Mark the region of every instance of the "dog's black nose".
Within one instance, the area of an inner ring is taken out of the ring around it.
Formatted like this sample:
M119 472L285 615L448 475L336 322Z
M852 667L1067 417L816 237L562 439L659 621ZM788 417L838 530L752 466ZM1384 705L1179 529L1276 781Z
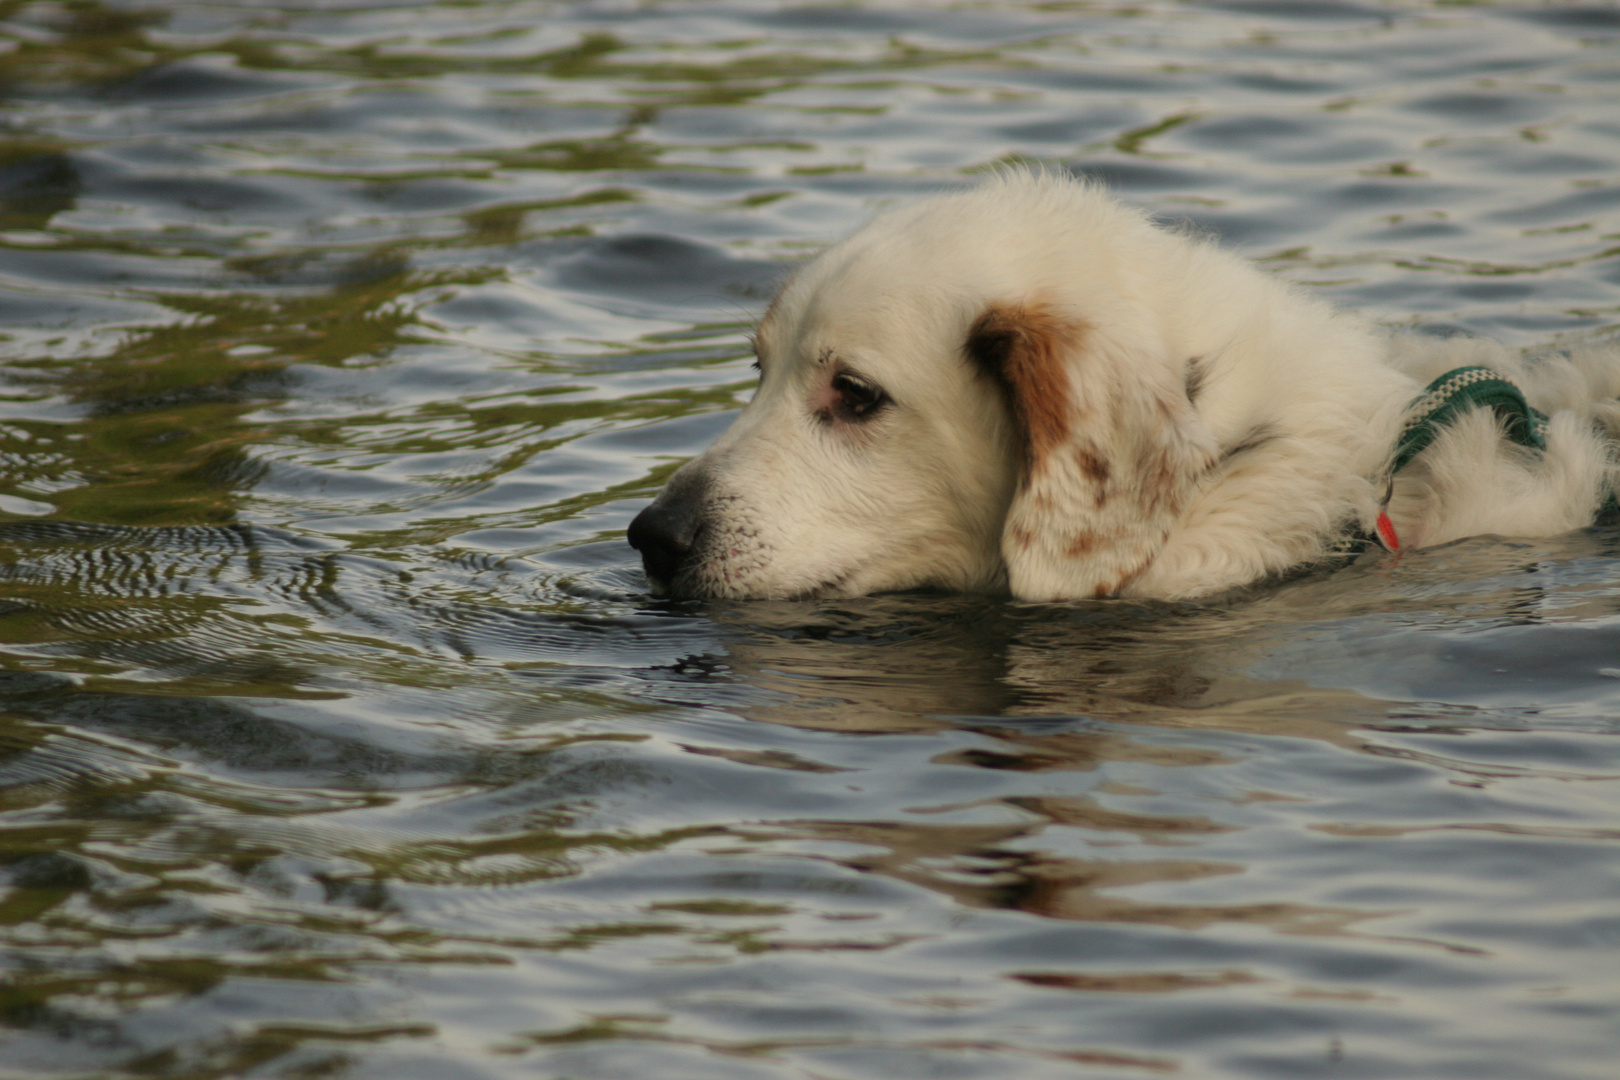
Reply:
M670 497L673 490L667 490L634 518L627 531L627 538L630 545L641 553L646 574L657 583L668 585L690 557L702 527L699 509L693 501Z

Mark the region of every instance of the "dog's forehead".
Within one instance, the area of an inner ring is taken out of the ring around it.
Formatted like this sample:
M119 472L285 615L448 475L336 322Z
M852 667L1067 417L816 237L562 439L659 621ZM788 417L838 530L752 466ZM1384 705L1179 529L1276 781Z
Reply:
M786 342L840 321L863 333L879 334L898 326L931 340L940 333L961 331L989 305L999 302L1023 303L1059 279L1070 283L1071 291L1106 273L1119 251L1174 242L1135 212L1125 209L1089 187L1012 178L1005 183L884 213L801 268L781 289L761 325L762 339Z
M774 334L764 346L771 361L833 372L850 369L880 380L903 379L909 374L924 376L928 358L936 354L954 354L963 331L949 332L941 318L927 314L923 298L897 290L881 296L866 294L809 296L802 304L781 309L771 328Z
M897 348L937 347L940 342L960 338L970 304L962 299L971 290L939 262L907 257L916 254L903 248L885 253L846 241L805 267L779 290L758 327L761 347L773 353L792 353L819 358L827 354L866 353L882 357Z

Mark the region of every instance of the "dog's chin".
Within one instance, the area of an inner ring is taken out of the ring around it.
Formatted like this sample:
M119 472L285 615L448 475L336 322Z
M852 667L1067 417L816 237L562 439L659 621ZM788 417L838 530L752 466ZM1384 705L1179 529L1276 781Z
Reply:
M645 574L653 597L677 601L739 600L771 600L806 601L863 595L870 590L852 589L847 587L857 571L845 571L808 584L754 580L735 581L699 572L702 568L692 571L683 571L668 579L660 579L649 572Z

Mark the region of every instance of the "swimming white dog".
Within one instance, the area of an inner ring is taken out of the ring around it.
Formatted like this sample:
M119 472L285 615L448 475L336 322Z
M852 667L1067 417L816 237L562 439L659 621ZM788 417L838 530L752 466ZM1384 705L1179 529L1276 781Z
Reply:
M1063 177L1016 172L881 216L798 271L773 300L754 337L761 378L757 394L710 450L683 466L628 530L656 589L676 597L826 598L916 587L1003 591L1033 601L1114 596L1185 599L1227 589L1349 549L1361 536L1391 547L1427 546L1475 534L1549 535L1590 524L1613 493L1619 472L1611 439L1620 431L1620 348L1525 360L1488 341L1391 335L1267 275L1209 242L1157 226L1094 186Z

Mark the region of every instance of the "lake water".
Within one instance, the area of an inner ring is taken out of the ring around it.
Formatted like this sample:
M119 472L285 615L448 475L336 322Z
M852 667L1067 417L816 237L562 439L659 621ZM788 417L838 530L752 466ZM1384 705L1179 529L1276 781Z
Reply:
M674 468L720 432L752 389L745 335L773 285L803 256L885 207L1020 159L1091 173L1164 218L1195 221L1275 271L1393 325L1490 334L1524 347L1583 340L1620 326L1620 8L1611 3L1141 2L783 4L694 0L151 3L2 0L0 41L0 1073L7 1077L564 1078L575 1080L994 1078L1613 1078L1620 1053L1620 529L1371 556L1207 604L1020 604L981 596L897 595L836 602L675 604L652 599L622 530Z

